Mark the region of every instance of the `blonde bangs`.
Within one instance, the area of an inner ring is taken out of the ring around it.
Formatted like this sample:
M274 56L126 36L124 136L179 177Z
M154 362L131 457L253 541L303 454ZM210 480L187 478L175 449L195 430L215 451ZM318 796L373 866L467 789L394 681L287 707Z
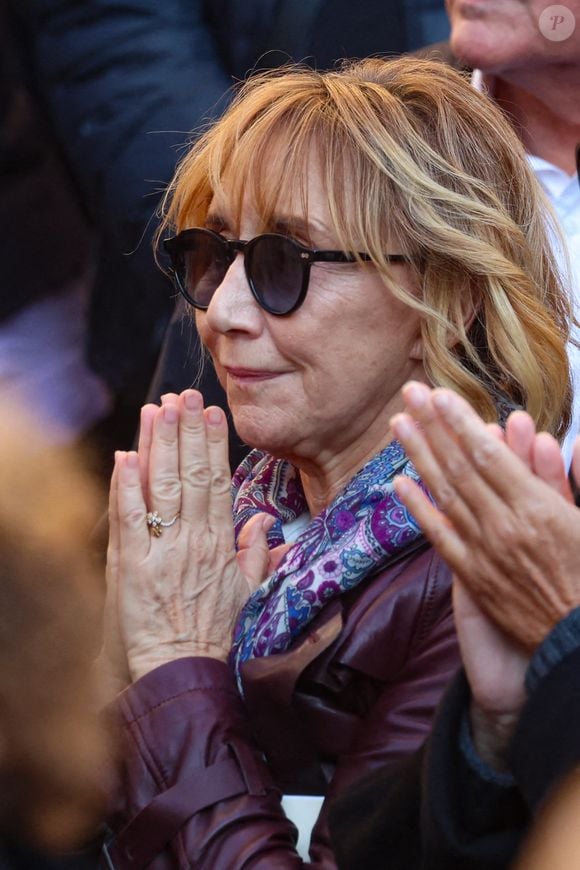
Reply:
M383 221L377 222L353 194L352 179L359 179L362 187L370 192L383 214L392 213L393 199L385 185L381 165L377 164L371 148L361 153L359 135L353 135L350 112L345 112L339 88L337 94L324 75L301 68L288 68L284 75L270 73L249 79L224 118L195 144L180 165L165 198L164 227L179 231L189 226L203 225L213 198L226 200L233 217L239 225L244 202L250 201L260 217L263 231L269 227L280 206L294 199L303 214L308 215L308 173L314 161L321 170L333 226L340 244L346 250L355 251L361 247L375 258L377 265L389 272L383 253L389 236ZM372 119L372 112L357 120L362 125Z

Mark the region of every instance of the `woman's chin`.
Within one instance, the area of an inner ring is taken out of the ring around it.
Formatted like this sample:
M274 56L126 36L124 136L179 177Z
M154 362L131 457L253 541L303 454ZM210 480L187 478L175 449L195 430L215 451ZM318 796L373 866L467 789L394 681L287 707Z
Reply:
M261 450L274 456L282 458L288 455L289 449L287 443L284 441L270 438L263 433L257 433L253 431L245 435L238 431L239 436L242 442L252 449L256 449Z
M273 427L263 424L257 416L234 415L234 425L239 438L252 449L259 449L276 456L286 456L291 448L288 442L287 432L276 431Z

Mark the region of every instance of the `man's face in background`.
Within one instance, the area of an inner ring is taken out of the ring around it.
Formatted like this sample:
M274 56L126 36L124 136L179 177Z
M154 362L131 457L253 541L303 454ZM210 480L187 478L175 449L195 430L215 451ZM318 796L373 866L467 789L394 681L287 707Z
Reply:
M454 54L469 66L479 68L488 73L503 74L565 64L580 67L580 0L564 0L564 4L556 4L546 0L446 0L446 6L451 25L451 47ZM575 28L572 34L563 39L563 35L569 32L575 20Z

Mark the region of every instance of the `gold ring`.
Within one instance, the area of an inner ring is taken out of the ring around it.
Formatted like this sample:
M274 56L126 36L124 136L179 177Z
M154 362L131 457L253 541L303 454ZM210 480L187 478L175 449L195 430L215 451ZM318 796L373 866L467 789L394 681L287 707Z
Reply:
M167 528L172 526L175 523L179 516L179 512L175 515L173 519L168 522L162 520L161 516L155 511L151 512L148 512L146 516L146 521L150 531L150 533L157 537L161 536L163 528Z

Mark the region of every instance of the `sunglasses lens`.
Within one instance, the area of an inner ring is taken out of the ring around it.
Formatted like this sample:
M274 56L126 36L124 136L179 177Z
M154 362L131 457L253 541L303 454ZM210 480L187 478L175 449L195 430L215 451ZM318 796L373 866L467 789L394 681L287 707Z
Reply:
M190 303L196 307L204 309L208 307L215 291L223 280L231 261L228 256L227 248L209 232L201 229L197 230L185 231L181 243L173 256L174 268L182 291Z
M286 314L293 310L301 298L304 274L304 266L299 250L291 240L273 235L264 235L256 240L250 251L246 253L247 261L247 269L253 283L255 292L260 302L267 311L274 314Z

